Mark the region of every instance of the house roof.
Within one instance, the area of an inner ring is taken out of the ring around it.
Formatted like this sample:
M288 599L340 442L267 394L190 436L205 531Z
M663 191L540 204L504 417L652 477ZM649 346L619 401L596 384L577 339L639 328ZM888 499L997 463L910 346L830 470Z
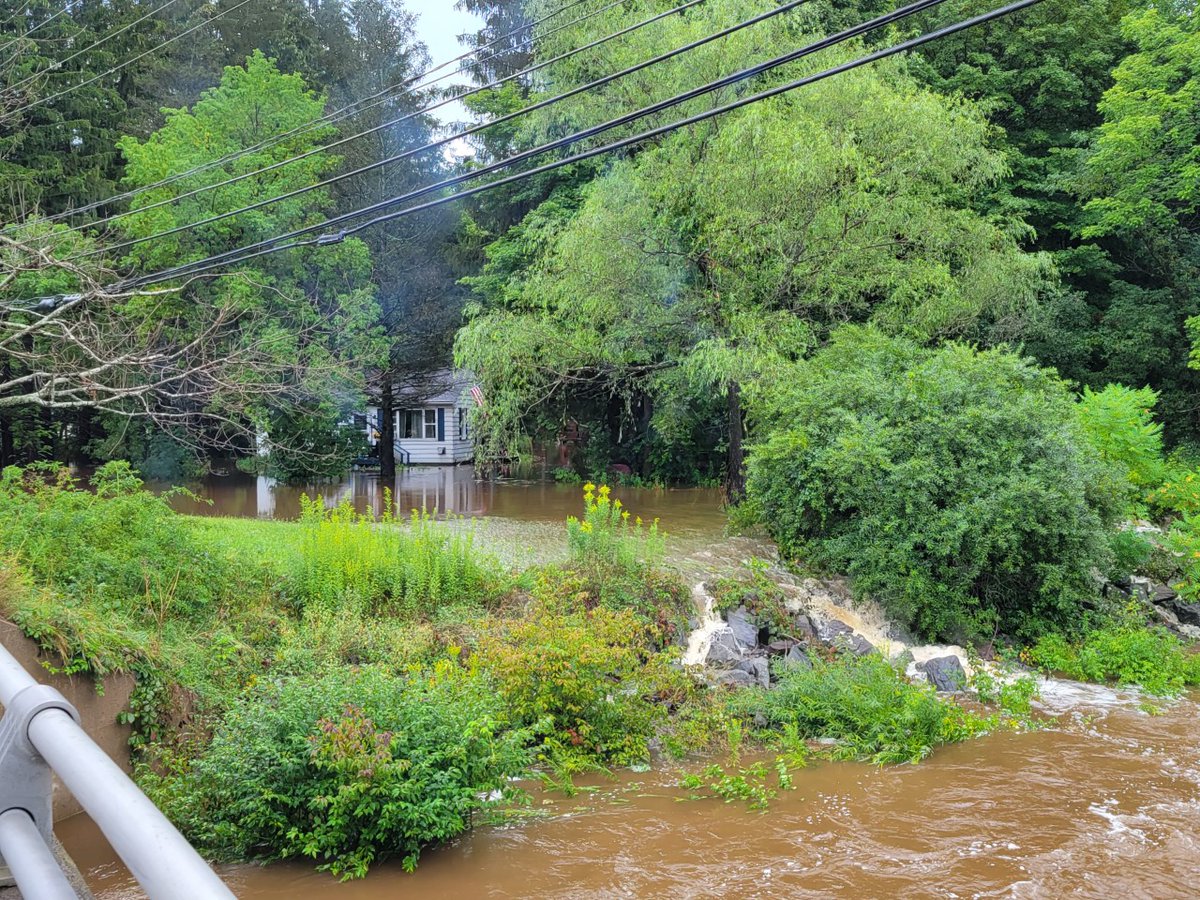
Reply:
M411 381L398 387L394 396L394 405L400 408L417 406L462 405L468 397L471 388L474 384L473 373L463 370L454 370L446 369L413 376Z

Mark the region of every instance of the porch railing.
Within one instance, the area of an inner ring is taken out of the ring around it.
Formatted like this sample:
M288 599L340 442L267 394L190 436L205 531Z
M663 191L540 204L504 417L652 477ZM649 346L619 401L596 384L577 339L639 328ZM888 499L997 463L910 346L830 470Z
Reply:
M5 708L0 724L0 854L26 900L69 898L77 896L53 854L52 773L59 777L97 825L151 900L205 900L235 896L163 814L81 728L77 711L55 688L37 682L8 650L0 645L0 703Z
M393 438L393 452L394 456L401 464L406 466L411 465L411 455L409 451L404 448L401 442L398 438ZM383 434L382 421L381 417L377 415L374 418L369 420L372 428L381 435Z

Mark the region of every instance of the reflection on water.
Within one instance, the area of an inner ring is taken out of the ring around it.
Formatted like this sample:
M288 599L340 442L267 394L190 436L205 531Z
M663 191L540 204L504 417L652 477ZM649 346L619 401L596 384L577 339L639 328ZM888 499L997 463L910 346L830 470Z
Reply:
M534 796L534 807L548 817L503 828L482 828L424 856L415 874L406 876L394 862L379 867L364 881L340 883L304 864L226 866L220 870L238 897L357 900L398 897L639 897L1056 898L1195 897L1200 860L1200 754L1195 703L1185 699L1155 718L1138 711L1135 700L1113 706L1098 695L1096 707L1087 697L1053 729L1022 735L1000 734L940 750L923 764L878 768L860 764L816 764L795 774L796 790L784 793L762 814L718 801L680 802L677 770L665 762L653 772L594 782L601 791L572 798ZM127 873L95 837L94 827L81 817L63 824L59 833L87 876L98 900L141 897Z
M451 514L470 517L497 517L530 522L559 522L581 510L581 487L541 481L487 481L477 479L471 466L412 467L399 472L393 482L384 482L377 474L355 473L336 483L282 484L264 476L256 477L237 473L226 476L213 476L188 488L201 498L201 503L179 495L172 502L179 511L202 515L294 519L300 515L300 497L320 495L329 506L348 500L361 512L372 510L376 515L383 514L385 489L391 489L394 514L406 515L413 509L425 509L437 515ZM671 532L720 533L726 524L717 489L645 489L616 487L612 494L647 521L659 518ZM170 485L150 483L152 488L162 491Z

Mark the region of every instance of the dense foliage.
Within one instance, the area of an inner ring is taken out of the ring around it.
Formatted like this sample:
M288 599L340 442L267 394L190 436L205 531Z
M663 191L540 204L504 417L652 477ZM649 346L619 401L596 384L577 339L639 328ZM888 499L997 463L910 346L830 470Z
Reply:
M801 738L834 738L838 740L836 756L849 759L867 759L879 764L917 762L930 754L936 746L969 739L987 728L986 722L944 698L939 698L930 686L910 684L892 664L878 656L848 657L834 661L814 660L812 666L788 667L773 690L748 692L734 707L765 721L766 726L781 731L790 730Z
M1097 592L1094 570L1107 568L1107 527L1115 512L1113 498L1093 491L1104 470L1082 434L1068 389L1053 375L1010 353L950 345L932 350L870 330L853 329L837 333L829 345L782 377L760 407L771 414L771 426L751 457L748 487L754 513L777 537L785 553L849 575L858 591L878 599L895 619L927 637L983 637L1000 628L1029 632L1070 622Z
M501 728L502 705L486 680L447 661L423 676L394 677L374 668L333 670L318 679L291 679L257 690L230 708L210 746L180 780L164 785L159 798L192 839L219 856L236 859L309 857L337 875L362 877L374 861L400 855L407 870L414 869L423 846L467 831L475 816L509 793L509 778L522 772L528 762L521 733Z
M1140 612L1135 607L1122 615L1084 630L1080 636L1073 638L1054 633L1044 635L1021 653L1024 660L1049 672L1080 680L1115 683L1123 686L1138 685L1154 695L1176 695L1187 687L1200 685L1200 655L1188 651L1186 644L1162 628L1147 628Z

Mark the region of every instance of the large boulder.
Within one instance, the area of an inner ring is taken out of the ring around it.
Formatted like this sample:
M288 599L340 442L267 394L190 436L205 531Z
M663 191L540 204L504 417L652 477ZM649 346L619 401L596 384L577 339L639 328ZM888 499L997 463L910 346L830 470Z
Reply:
M1200 603L1194 602L1188 602L1176 596L1160 605L1174 613L1181 625L1200 626Z
M817 630L810 616L802 612L795 615L793 625L793 632L795 637L801 641L809 642L818 638Z
M816 635L819 640L828 644L832 644L838 638L844 636L854 634L853 629L845 623L836 619L831 619L820 622L816 627Z
M846 652L861 656L876 652L875 646L858 634L848 624L836 619L831 619L820 623L816 628L818 639L842 652Z
M797 644L790 649L784 657L784 665L791 667L809 669L813 668L813 663L807 652L806 646L802 644Z
M1169 604L1178 599L1178 593L1169 587L1161 584L1157 584L1153 586L1150 598L1151 602L1157 604Z
M958 657L951 655L932 659L917 664L917 669L924 672L929 682L934 686L937 691L946 692L955 692L962 691L967 685L967 675Z
M743 606L727 613L726 620L738 643L747 649L756 648L759 644L760 628L753 615Z
M740 669L730 669L721 671L715 673L715 678L716 684L724 686L743 687L747 687L752 686L758 683L755 675Z

